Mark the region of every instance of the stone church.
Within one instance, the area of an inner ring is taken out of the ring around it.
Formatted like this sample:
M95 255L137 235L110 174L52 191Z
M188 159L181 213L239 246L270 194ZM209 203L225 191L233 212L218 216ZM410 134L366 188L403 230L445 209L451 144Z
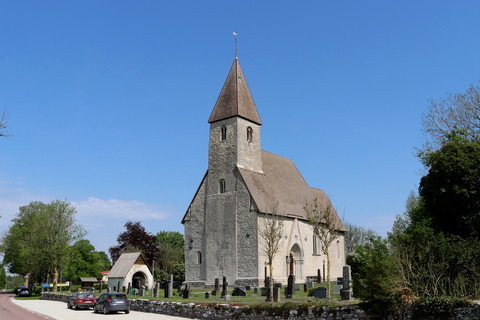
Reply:
M283 235L280 244L280 249L273 259L273 278L278 282L286 283L288 276L294 273L297 282L305 281L308 276L316 276L318 268L322 271L327 263L325 255L321 253L319 244L311 226L308 222L304 208L306 201L311 201L315 198L324 204L331 204L324 191L310 187L291 160L261 149L261 128L262 122L238 60L236 57L208 121L210 125L208 160L208 168L182 220L185 230L185 282L195 287L211 286L216 278L226 277L228 284L262 286L266 276L267 258L263 251L263 239L258 235L266 220L272 217L272 213L282 217L284 222ZM338 237L329 248L331 264L331 280L342 276L342 268L345 263L344 244L345 227L334 210L334 218L339 221Z

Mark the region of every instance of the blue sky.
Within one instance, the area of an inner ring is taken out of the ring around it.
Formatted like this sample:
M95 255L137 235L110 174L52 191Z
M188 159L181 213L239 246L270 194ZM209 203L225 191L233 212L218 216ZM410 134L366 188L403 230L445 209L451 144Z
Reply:
M407 195L417 188L423 169L415 155L415 148L422 145L421 119L430 99L441 99L448 93L460 92L479 80L480 64L480 1L87 1L0 1L0 106L10 114L8 131L13 137L0 139L0 232L6 231L19 207L33 201L68 200L78 208L77 220L89 231L87 237L99 251L114 245L127 220L141 221L148 231L155 233L162 230L183 231L180 221L207 168L209 117L234 57L234 32L238 33L238 56L263 122L262 148L292 159L308 183L327 192L338 211L349 222L372 229L383 235L390 230L395 215L403 212Z

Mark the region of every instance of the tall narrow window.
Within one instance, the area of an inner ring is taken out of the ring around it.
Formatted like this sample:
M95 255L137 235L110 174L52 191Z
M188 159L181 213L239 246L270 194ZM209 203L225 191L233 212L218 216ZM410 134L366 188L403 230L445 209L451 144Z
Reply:
M226 126L223 125L221 128L221 138L222 142L224 140L226 140L227 132L227 130Z
M248 127L247 130L247 140L248 142L252 142L253 134L253 129L250 127Z
M318 246L318 237L314 234L312 239L313 247L313 255L319 255Z
M225 180L223 179L222 178L219 182L219 192L221 193L225 193Z
M197 260L198 264L201 264L202 262L202 258L201 251L198 251L197 254Z
M336 241L337 249L337 259L340 259L341 252L340 247L340 241L338 240Z

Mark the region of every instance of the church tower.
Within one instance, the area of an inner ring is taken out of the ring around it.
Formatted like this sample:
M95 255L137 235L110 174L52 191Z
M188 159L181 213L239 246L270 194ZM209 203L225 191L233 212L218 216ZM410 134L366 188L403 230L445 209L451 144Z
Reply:
M239 221L238 215L242 215L243 209L239 209L249 196L240 176L237 168L258 172L262 172L262 166L260 132L261 120L237 58L235 58L227 78L209 119L210 127L210 132L208 162L208 173L206 177L205 222L205 230L204 247L206 268L205 273L207 283L211 283L216 278L226 276L230 283L239 277L238 263L243 262L243 255L239 258L240 247L239 239L243 222ZM257 218L252 216L252 221Z

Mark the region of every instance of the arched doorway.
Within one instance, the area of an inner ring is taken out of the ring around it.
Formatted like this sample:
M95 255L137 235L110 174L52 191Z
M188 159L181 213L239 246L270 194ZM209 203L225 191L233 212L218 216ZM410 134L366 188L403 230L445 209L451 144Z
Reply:
M132 288L139 289L142 287L146 287L148 286L147 279L146 275L142 272L136 272L132 277Z
M287 276L292 274L296 276L296 278L300 277L302 276L302 272L303 256L301 250L301 249L298 244L294 244L290 250L287 261Z

